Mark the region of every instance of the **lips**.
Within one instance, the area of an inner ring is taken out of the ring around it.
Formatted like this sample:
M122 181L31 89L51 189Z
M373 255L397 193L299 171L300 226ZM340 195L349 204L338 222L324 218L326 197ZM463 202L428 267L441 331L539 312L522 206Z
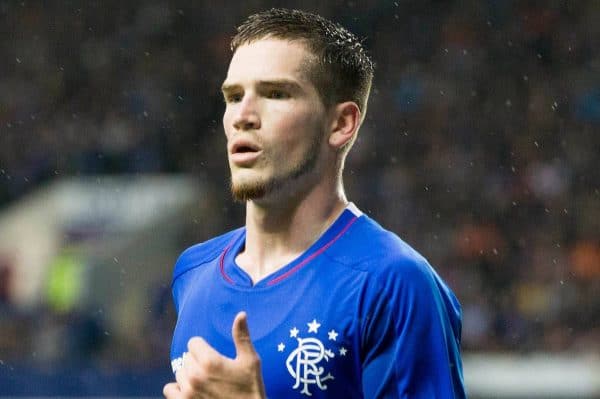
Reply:
M231 153L234 154L241 153L256 152L260 150L258 146L251 142L246 140L239 140L235 142L234 142L231 148Z
M230 160L235 164L239 166L248 166L255 162L256 160L262 152L261 148L250 140L243 139L239 139L234 141L230 147Z

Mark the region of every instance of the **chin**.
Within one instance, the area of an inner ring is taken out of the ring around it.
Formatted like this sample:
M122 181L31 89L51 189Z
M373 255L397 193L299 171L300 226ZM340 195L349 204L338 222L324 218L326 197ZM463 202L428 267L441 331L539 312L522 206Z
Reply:
M267 190L268 184L264 182L258 181L253 181L237 182L231 181L230 188L233 199L238 202L245 202L250 200L254 200L262 198L267 194Z

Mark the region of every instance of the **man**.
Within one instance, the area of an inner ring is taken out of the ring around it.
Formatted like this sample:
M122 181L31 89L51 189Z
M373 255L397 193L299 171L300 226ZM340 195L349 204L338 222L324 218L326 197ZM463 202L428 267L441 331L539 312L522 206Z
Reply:
M185 250L176 263L172 288L178 315L170 356L177 381L166 385L163 394L168 398L464 398L459 344L461 319L459 303L424 258L393 234L385 230L346 200L341 179L345 156L355 140L365 114L374 67L357 38L338 25L306 12L275 9L250 16L232 40L233 56L222 89L226 104L224 121L233 197L246 203L246 226Z

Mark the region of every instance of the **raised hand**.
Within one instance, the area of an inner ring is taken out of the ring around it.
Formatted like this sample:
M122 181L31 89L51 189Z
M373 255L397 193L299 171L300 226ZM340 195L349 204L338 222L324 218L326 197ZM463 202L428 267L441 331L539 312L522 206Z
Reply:
M223 399L231 398L242 399L246 398L251 399L266 398L261 370L261 364L260 359L251 341L245 312L240 312L235 317L232 328L232 334L237 356L233 359L224 356L214 349L202 337L192 337L188 343L188 351L184 356L183 366L176 374L176 381L165 385L163 392L166 399L210 399L214 398Z

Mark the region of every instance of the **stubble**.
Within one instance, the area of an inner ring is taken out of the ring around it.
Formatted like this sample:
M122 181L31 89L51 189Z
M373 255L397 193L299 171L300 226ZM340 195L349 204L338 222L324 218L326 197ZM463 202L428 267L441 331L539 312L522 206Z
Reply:
M313 137L309 147L299 163L297 163L288 170L282 173L277 173L265 179L257 179L253 181L235 184L230 177L230 188L233 199L237 202L244 203L247 201L260 199L272 193L292 188L291 186L300 178L310 173L315 169L319 155L321 144L323 140L323 134L320 132Z

